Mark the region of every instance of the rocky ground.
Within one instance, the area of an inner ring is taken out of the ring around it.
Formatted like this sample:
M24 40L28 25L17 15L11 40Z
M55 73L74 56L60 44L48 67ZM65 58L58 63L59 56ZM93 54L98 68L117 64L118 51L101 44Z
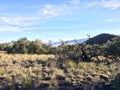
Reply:
M119 62L115 62L108 65L107 65L103 63L96 64L95 62L88 62L90 63L84 62L80 62L78 65L78 67L76 67L76 63L70 60L66 63L61 64L63 65L58 65L58 62L54 55L49 55L10 55L4 54L6 55L0 55L0 90L111 90L110 87L111 89L110 83L119 72L120 74L120 67L119 69L120 64Z

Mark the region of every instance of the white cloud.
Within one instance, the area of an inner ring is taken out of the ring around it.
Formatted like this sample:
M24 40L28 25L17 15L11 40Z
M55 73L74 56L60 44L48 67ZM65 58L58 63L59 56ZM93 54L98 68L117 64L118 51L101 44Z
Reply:
M115 10L113 9L117 9L120 8L120 0L101 0L101 5L104 7L109 8Z
M79 0L70 0L69 3L69 4L76 5L81 3L81 1Z
M34 25L35 23L41 19L41 18L37 16L33 16L23 17L24 16L20 17L22 16L18 17L20 16L17 17L12 19L13 21L13 23L11 24L16 25L21 27Z
M0 17L0 32L9 31L23 31L24 28L35 25L36 21L39 20L38 17L27 17L15 16L17 17L4 16L5 17Z
M18 16L14 17L4 16L5 17L0 17L0 25L4 25L9 26L7 25L14 26L26 26L30 24L29 22L34 21L38 19L37 17L24 17Z
M17 32L21 31L18 27L6 26L0 26L0 32L9 32L7 31L12 32Z
M86 1L88 2L85 1L81 2L81 4L87 6L85 7L89 7L98 6L108 8L114 10L120 8L120 0L96 0L92 1ZM71 0L73 1L75 0ZM80 0L78 0L78 1L79 1ZM80 3L79 2L79 4L80 4Z
M58 5L52 4L44 4L44 5L39 7L38 5L37 8L33 8L36 9L36 13L32 13L27 16L21 15L22 16L18 15L14 16L16 17L12 17L8 15L9 16L1 16L0 19L0 31L22 31L26 29L26 27L32 26L31 27L39 24L55 17L63 16L68 14L75 13L83 6L87 7L89 7L87 8L92 7L96 5L112 9L116 9L120 8L120 0L101 0L97 1L99 0L91 1L92 2L88 1L88 2L80 0L69 0L69 1L63 4L56 4ZM105 21L111 21L111 22L116 20L117 21L116 19L109 19Z
M99 3L97 2L85 2L85 4L87 7L91 7L97 5Z
M119 22L120 22L120 18L107 18L105 21L110 23Z
M0 17L0 25L3 25L9 22L8 18L6 17Z
M42 7L41 5L39 9L38 6L36 12L35 16L32 12L32 14L28 16L24 16L23 14L23 16L17 15L13 17L9 16L10 15L6 16L1 16L0 19L0 26L3 26L1 27L0 27L0 31L20 31L20 28L22 28L21 31L26 29L26 27L33 26L40 24L42 22L44 22L55 17L57 17L65 15L69 13L70 11L71 13L70 9L71 11L73 7L69 6L71 5L67 3L65 4L56 5L54 4L44 4ZM17 30L12 30L15 29ZM76 0L75 1L76 3Z
M44 5L42 9L39 10L39 15L46 18L52 18L58 16L65 15L69 9L69 6L65 5L67 4L59 5L55 5L47 4L45 5Z

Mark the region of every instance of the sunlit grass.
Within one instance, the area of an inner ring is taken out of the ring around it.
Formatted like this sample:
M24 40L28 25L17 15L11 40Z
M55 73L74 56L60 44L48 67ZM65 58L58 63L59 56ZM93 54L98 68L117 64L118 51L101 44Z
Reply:
M0 77L1 77L5 78L8 82L12 83L13 79L12 77L14 76L15 82L21 84L26 84L32 81L33 80L35 80L35 83L38 84L42 83L43 82L48 82L52 84L50 85L57 86L58 81L56 78L57 76L64 77L66 78L64 79L70 82L70 83L77 84L82 84L83 81L88 82L98 82L100 79L100 75L102 75L112 79L113 78L117 75L120 71L119 67L120 65L119 63L112 63L109 65L107 65L103 63L96 64L95 62L81 62L77 63L73 60L68 60L67 62L63 63L62 63L64 67L62 68L60 68L58 63L57 62L58 60L55 55L44 54L40 55L34 54L0 54ZM46 78L50 78L49 79L48 81L43 80Z

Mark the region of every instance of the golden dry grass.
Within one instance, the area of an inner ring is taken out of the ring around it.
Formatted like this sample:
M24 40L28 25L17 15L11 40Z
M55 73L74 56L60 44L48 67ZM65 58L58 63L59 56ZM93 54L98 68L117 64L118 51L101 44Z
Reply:
M16 81L20 83L24 82L22 81L26 82L32 78L36 77L37 75L37 78L40 78L42 74L41 72L43 71L41 71L42 67L42 64L36 64L36 61L46 61L46 62L50 59L55 59L55 56L53 55L47 55L43 54L39 55L35 54L34 55L26 54L0 54L0 77L3 77L10 81L12 81L12 76L14 75L16 77ZM32 65L33 65L35 66L31 66L31 63L28 61L33 61ZM26 67L25 69L26 65L28 65L27 69Z
M58 80L56 80L56 76L60 76L65 77L67 81L71 82L74 84L79 84L81 83L88 78L93 82L98 82L100 79L100 75L108 76L108 78L112 78L119 73L120 73L120 67L119 69L120 64L118 63L113 63L109 65L104 65L106 64L101 63L98 65L97 66L95 62L88 62L90 63L84 62L80 62L78 63L78 67L76 67L77 64L73 61L72 60L68 60L68 62L64 63L63 66L64 69L61 69L58 65L57 60L55 55L43 54L39 55L35 54L0 54L0 77L4 77L8 82L12 82L12 76L16 77L14 78L17 83L23 84L28 82L33 79L35 79L37 84L44 82L43 78L49 78L50 76L51 80L48 82L56 84ZM42 69L44 68L45 70Z

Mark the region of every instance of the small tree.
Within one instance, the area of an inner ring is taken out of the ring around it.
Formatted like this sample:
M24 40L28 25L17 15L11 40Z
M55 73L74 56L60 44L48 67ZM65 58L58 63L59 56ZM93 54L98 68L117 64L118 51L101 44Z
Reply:
M29 47L28 45L29 51L28 53L35 54L35 53L38 54L45 53L46 52L43 46L43 44L40 40L36 39L35 41L30 42Z
M116 42L109 46L108 51L109 55L111 55L120 56L120 40Z
M24 38L19 39L18 41L14 42L14 44L11 49L12 49L12 53L20 53L25 54L23 53L28 53L28 49L29 43L31 41L27 40L28 39L24 37Z
M115 38L117 39L110 45L109 44L108 50L108 54L113 57L116 62L118 59L119 56L120 58L120 36L119 38Z

